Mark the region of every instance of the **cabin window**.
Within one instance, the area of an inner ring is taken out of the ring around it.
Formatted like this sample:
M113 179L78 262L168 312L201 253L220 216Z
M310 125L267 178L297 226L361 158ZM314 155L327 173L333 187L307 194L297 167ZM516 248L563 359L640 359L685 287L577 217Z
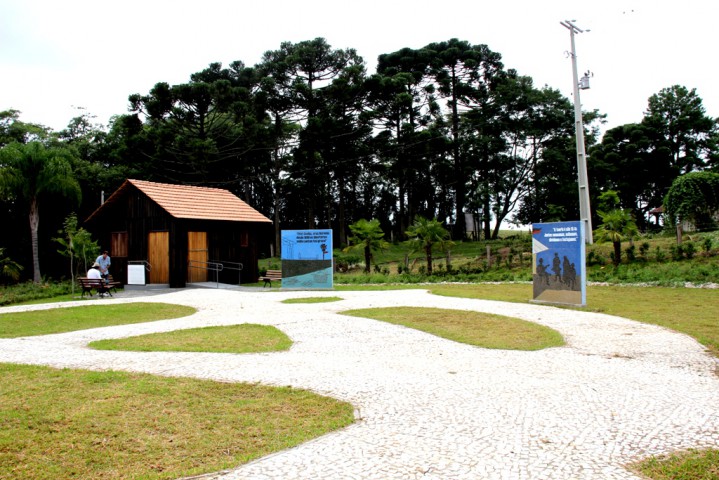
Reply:
M124 232L112 232L111 237L111 250L110 257L128 257L128 235L126 231Z

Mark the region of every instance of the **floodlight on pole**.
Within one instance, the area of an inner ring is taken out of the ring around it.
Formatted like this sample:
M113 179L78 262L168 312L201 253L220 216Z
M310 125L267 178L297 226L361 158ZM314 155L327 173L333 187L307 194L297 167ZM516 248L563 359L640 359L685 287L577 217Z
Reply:
M577 26L572 21L566 20L559 23L570 31L571 47L570 55L572 60L575 121L576 149L577 153L578 182L580 213L580 220L584 223L585 229L585 238L587 244L592 244L593 240L588 181L586 155L585 151L583 123L579 90L589 88L589 79L588 74L583 77L581 84L578 77L576 56L575 49L575 34L585 32Z

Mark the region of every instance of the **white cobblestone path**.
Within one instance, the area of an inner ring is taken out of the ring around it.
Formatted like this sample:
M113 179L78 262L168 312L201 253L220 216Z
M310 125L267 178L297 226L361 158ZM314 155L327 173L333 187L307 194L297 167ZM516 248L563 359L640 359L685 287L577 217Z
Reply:
M636 479L624 466L639 458L692 447L719 447L719 362L690 337L661 328L607 315L541 306L433 296L421 290L372 292L258 292L189 289L143 298L118 298L102 302L159 301L192 305L200 311L187 318L17 339L0 339L0 361L99 370L110 369L305 388L353 403L359 420L348 428L211 477L224 480L265 479ZM395 305L420 306L482 311L517 317L549 326L563 333L568 345L536 352L497 351L466 346L413 330L376 321L339 315L340 310ZM97 351L85 347L89 341L201 326L256 323L275 325L293 338L294 345L289 352L238 355L206 353L150 353ZM315 304L281 304L284 298L321 295L340 296L343 301ZM0 312L49 307L3 307Z

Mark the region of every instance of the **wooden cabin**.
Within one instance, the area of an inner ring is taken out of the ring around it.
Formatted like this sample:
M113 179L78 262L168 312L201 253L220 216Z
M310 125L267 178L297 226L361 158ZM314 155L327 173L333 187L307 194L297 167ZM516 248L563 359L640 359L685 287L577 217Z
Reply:
M188 283L211 281L233 284L256 282L258 277L258 246L270 240L272 233L272 221L227 190L214 188L167 184L128 179L85 221L86 227L99 240L102 250L108 250L112 263L110 270L114 278L124 283L128 283L128 266L145 262L149 265L144 282L150 284L166 284L174 288L183 288Z

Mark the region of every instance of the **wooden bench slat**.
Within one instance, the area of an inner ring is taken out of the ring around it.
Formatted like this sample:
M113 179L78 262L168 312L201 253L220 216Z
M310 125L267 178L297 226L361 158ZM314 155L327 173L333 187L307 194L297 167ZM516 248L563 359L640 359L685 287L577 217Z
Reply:
M282 270L267 270L265 275L259 277L258 281L263 281L264 283L263 288L269 285L271 288L273 280L282 280Z
M94 290L101 294L107 293L108 295L112 296L110 289L115 287L109 284L106 284L103 279L92 279L85 277L78 277L78 282L82 288L81 297L84 297L85 293L88 293L92 297L92 291ZM113 283L119 283L118 281Z

